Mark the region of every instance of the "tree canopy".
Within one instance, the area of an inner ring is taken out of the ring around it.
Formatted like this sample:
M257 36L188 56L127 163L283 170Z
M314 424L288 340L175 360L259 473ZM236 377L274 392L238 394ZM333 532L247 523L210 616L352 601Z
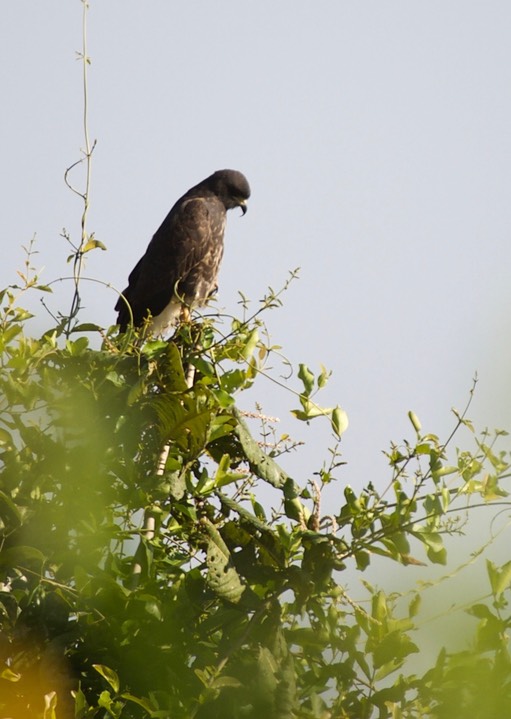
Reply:
M263 313L280 302L278 294L271 291L254 313L225 321L204 317L181 325L172 339L143 341L134 330L124 335L64 322L36 338L27 331L28 313L19 306L15 288L1 293L0 348L0 530L1 707L4 716L51 717L267 717L503 717L511 710L511 678L507 635L511 562L501 567L488 562L489 598L466 608L476 621L474 637L465 650L452 653L440 646L436 663L420 676L406 670L408 658L421 650L414 635L420 611L420 591L414 592L404 607L398 592L389 595L371 583L371 560L376 556L406 565L447 562L443 535L461 532L455 515L472 503L506 501L502 483L509 475L509 455L494 446L503 432L476 438L474 451L458 451L453 464L445 441L422 431L417 417L410 412L412 438L387 451L390 475L383 491L371 483L357 492L342 478L343 502L322 517L320 499L325 485L340 481L339 441L347 421L341 408L321 408L316 393L327 384L328 371L297 367L296 421L327 421L332 431L332 450L314 478L288 476L282 454L291 449L292 440L273 431L264 415L250 419L239 409L242 392L262 379L272 348L261 331ZM354 600L343 585L343 572L348 566L363 573L366 600ZM276 498L270 508L260 494L267 484ZM101 346L94 350L85 332L100 334ZM454 426L472 426L464 414L458 414Z

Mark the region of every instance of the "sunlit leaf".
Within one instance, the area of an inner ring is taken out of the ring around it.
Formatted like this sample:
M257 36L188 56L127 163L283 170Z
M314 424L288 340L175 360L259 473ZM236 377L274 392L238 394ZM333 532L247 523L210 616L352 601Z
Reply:
M345 432L348 427L349 423L348 417L346 413L343 409L338 406L332 412L332 426L337 436L339 437Z
M314 388L315 377L311 370L304 363L299 364L298 377L302 381L306 395L310 394Z
M413 427L417 434L419 434L420 433L422 428L421 423L417 416L414 412L410 410L408 413L408 417Z
M114 691L114 692L118 694L120 685L119 680L118 674L112 669L104 665L98 664L93 664L94 669L105 679Z
M17 682L21 679L21 674L13 671L8 667L4 667L0 672L0 678L10 682Z

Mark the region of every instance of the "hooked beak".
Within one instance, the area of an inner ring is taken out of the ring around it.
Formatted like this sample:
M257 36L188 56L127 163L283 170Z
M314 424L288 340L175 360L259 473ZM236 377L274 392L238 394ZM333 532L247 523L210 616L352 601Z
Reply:
M246 200L244 199L240 199L242 200L239 200L238 204L242 211L242 212L243 217L246 213L248 208L247 207Z

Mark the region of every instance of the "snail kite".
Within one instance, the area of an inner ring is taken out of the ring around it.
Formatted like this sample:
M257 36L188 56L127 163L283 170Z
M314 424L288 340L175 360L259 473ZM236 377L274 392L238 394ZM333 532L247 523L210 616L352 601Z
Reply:
M116 305L120 329L123 333L131 321L130 306L134 325L139 327L150 316L149 332L160 336L171 326L176 323L182 310L188 311L192 307L204 304L217 288L217 277L223 253L223 240L227 210L239 207L246 213L246 202L250 195L250 188L247 180L242 173L232 170L219 170L189 190L176 202L150 242L144 255L136 265L129 276L129 283Z

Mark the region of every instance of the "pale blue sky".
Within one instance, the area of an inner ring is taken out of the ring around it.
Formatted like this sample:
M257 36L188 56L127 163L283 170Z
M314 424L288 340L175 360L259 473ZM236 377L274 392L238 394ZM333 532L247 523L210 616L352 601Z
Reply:
M109 248L90 257L86 272L123 290L128 274L172 204L185 190L218 168L231 167L245 172L254 190L246 217L230 212L219 294L220 304L235 312L238 288L257 301L269 286L280 287L290 269L301 266L301 278L287 293L284 308L267 316L272 336L294 363L324 364L335 372L324 397L325 404L342 404L352 422L344 440L343 482L386 484L389 475L381 450L413 433L405 415L414 408L426 429L445 436L451 427L450 406L464 406L475 370L481 378L471 413L479 426L511 427L511 285L511 4L507 2L375 0L365 2L281 0L277 3L198 0L194 2L91 0L88 18L90 133L98 142L94 157L89 228ZM83 145L81 67L74 54L81 49L81 3L77 0L34 2L2 3L0 30L3 147L0 230L5 250L0 276L2 284L12 281L24 258L20 249L37 232L37 266L43 266L46 283L68 272L62 226L78 237L81 206L62 181L65 168L77 159ZM268 414L282 417L282 430L312 443L299 456L286 458L288 469L304 482L319 465L329 440L326 423L310 430L291 421L287 411L296 401L263 381L256 394ZM90 285L84 288L84 319L107 326L114 322L115 293ZM53 309L69 305L71 286L58 286ZM41 309L40 329L47 326Z

